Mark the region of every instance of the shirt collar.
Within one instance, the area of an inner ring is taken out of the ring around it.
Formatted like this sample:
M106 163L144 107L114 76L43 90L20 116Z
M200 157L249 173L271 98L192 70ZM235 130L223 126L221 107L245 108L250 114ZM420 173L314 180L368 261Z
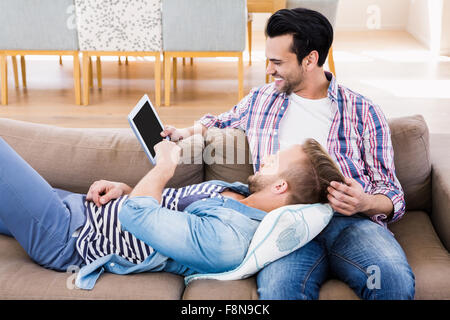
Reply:
M267 213L265 211L251 207L247 206L236 200L231 198L226 197L222 197L224 198L223 207L232 209L243 214L251 219L261 221Z
M330 83L327 91L328 95L329 98L333 101L337 103L338 101L338 87L337 82L335 77L331 72L325 71L324 72L327 79ZM285 93L281 93L277 92L274 85L274 90L286 100L288 100L289 96Z
M336 79L332 73L327 71L324 71L326 77L329 82L330 80L330 83L328 89L328 96L332 101L337 102L338 100L338 86L336 80Z

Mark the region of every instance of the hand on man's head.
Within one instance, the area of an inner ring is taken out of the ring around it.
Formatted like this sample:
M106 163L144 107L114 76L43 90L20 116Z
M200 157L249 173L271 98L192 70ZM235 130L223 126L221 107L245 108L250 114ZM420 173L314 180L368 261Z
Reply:
M342 214L350 216L359 212L363 213L369 209L369 200L370 195L366 194L364 190L360 184L354 179L350 178L345 178L345 184L334 181L331 182L327 190L328 192L328 200L334 211L336 211Z

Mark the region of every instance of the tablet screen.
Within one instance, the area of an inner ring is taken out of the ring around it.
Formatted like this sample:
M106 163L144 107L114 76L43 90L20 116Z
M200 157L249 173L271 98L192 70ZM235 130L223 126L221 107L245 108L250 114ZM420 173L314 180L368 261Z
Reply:
M158 120L155 116L148 102L145 102L144 106L140 109L138 113L134 116L133 121L142 137L151 154L154 159L155 156L155 152L153 148L156 144L163 140L160 134L163 130Z

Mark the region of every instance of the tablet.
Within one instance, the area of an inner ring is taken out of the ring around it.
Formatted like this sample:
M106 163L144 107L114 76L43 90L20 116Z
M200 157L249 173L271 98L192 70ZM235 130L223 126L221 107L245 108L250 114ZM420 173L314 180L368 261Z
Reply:
M163 140L160 134L163 130L163 126L157 113L156 112L147 95L144 95L128 115L128 120L133 131L137 137L149 159L154 166L156 164L154 146Z

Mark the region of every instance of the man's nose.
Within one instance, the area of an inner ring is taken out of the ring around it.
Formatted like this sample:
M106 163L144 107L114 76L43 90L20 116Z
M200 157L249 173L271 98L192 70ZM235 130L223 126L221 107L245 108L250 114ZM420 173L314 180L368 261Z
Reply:
M273 75L275 72L274 64L270 60L266 60L266 74L271 75Z

